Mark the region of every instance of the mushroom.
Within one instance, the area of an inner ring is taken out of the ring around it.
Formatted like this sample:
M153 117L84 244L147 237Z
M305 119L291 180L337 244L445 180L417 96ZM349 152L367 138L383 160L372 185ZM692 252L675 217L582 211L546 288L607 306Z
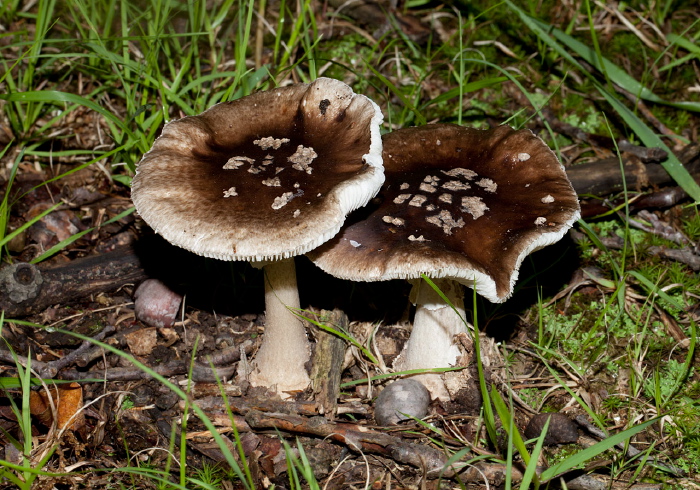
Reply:
M383 137L383 153L386 181L379 195L369 207L349 219L348 223L335 238L307 255L323 270L340 278L358 281L377 281L401 278L415 280L411 298L417 305L412 333L394 368L401 370L446 367L454 365L461 352L453 339L456 334L467 331L464 323L433 289L421 279L422 273L433 279L460 314L464 316L462 284L471 287L491 302L504 302L512 293L521 263L528 254L559 240L580 216L577 196L557 158L545 143L528 130L517 131L505 126L489 130L477 130L450 124L434 124L394 131ZM428 374L420 376L434 398L445 400L450 398L439 375Z
M222 260L243 260L262 265L265 273L266 328L263 342L254 360L250 380L256 386L275 387L281 395L306 388L310 381L305 366L311 354L303 325L294 312L300 306L293 257L310 251L334 236L340 229L348 213L367 203L378 191L384 179L379 128L383 118L378 106L368 98L356 94L343 82L321 77L311 84L297 84L257 93L234 101L219 104L196 116L182 118L167 124L149 152L141 160L132 184L132 199L142 218L158 233L171 243L200 255Z

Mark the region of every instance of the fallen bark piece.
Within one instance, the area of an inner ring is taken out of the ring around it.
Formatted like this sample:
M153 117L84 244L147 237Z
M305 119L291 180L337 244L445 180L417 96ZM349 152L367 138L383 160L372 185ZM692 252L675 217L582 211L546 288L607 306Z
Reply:
M91 360L102 355L102 348L93 344L89 341L84 341L79 347L67 355L56 360L47 362L31 359L31 368L43 378L55 378L58 371L73 364L83 367ZM26 367L28 362L28 358L8 351L0 350L0 362L4 362L9 364L13 364L17 362ZM100 341L115 331L114 326L107 326L99 333L93 337L96 340Z
M4 310L6 319L38 313L55 304L65 305L89 296L118 289L126 284L142 281L146 278L146 274L139 260L130 247L126 247L117 251L73 260L69 264L51 268L43 268L27 263L17 263L6 267L0 271L0 310Z
M553 131L567 136L572 139L587 143L591 145L604 148L613 151L616 145L615 141L610 137L589 133L578 127L558 119L551 108L543 107L539 113L541 118L545 119ZM666 158L667 154L663 149L654 147L648 148L632 144L628 141L623 139L617 142L617 146L620 151L629 153L640 159L643 163L661 162ZM521 91L511 91L521 103L528 103Z
M673 249L662 246L651 246L644 250L646 253L666 259L674 260L683 263L687 265L696 271L700 270L700 256L689 246L682 249ZM625 244L623 237L614 236L612 237L600 237L601 244L610 249L620 250L624 248ZM577 232L572 232L571 234L575 241L579 241L584 239L584 234Z
M96 379L111 381L133 381L151 378L151 375L137 368L130 368L112 368L104 370L96 370L84 372L79 372L75 370L69 370L62 373L61 378L71 380ZM174 361L149 368L156 373L166 377L185 374L188 373L189 361Z
M621 151L631 153L645 163L656 163L664 161L668 157L668 153L660 147L653 147L649 148L632 144L628 141L623 139L618 142L618 146Z
M246 416L246 420L253 429L276 429L298 434L313 435L319 437L328 438L344 444L353 451L374 453L390 457L398 462L409 464L417 468L424 468L428 473L435 476L439 475L446 462L445 456L439 451L431 447L409 443L390 435L368 429L358 425L330 422L321 417L308 418L295 415L276 413L265 413L255 410L249 412ZM454 474L448 470L445 474Z
M330 419L334 419L337 409L337 404L340 393L341 372L345 354L346 346L345 341L336 335L318 328L313 332L316 339L312 361L311 378L311 385L314 394L313 398L318 404L321 410L321 414L328 414ZM348 319L344 312L338 309L331 311L322 311L316 315L316 321L342 331L348 331Z

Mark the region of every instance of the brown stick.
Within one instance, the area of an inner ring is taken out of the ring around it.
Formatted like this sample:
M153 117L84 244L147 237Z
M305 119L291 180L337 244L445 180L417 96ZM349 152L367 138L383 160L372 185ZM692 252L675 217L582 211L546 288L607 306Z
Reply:
M672 207L688 197L687 193L681 187L669 187L662 190L630 199L628 204L631 212L643 209L655 209ZM581 214L584 219L604 214L614 209L623 207L625 204L625 199L616 199L612 201L604 201L597 199L590 199L581 201Z
M286 414L299 414L309 416L314 416L318 415L318 408L314 402L296 401L284 401L277 397L269 397L247 396L243 398L233 397L227 397L226 403L221 396L207 396L193 401L197 406L206 411L217 411L226 410L226 404L227 402L232 412L239 415L246 415L252 411L281 413ZM180 408L184 409L185 405L185 401L180 401Z
M477 482L486 479L493 484L499 484L505 479L506 465L477 463L467 466L456 464L446 467L447 457L443 452L426 445L411 443L390 435L352 424L330 422L320 417L307 418L296 415L290 415L275 413L263 413L259 411L251 411L246 416L246 420L252 429L275 429L297 434L311 435L328 439L344 444L353 451L378 454L423 470L430 479L442 476L448 478L458 475L461 481ZM522 478L522 473L516 468L511 468L511 476L515 482Z
M638 187L644 187L648 185L661 186L672 184L673 180L663 167L656 163L645 163L633 164L631 159L623 157L624 181L621 171L619 159L615 157L568 167L566 173L576 191L579 195L589 194L599 196L606 196L623 190L623 182L626 182L628 190L634 190ZM689 145L678 155L679 159L694 178L700 181L700 144L694 143Z
M139 368L110 368L103 371L81 372L74 370L62 372L62 378L73 380L92 378L98 378L110 381L131 381L151 378L149 374ZM192 376L194 381L212 383L225 378L232 378L236 370L236 366L219 367L214 364L215 372L207 361L198 360L192 368ZM189 371L190 363L189 359L180 359L150 368L157 373L165 377L185 374ZM242 344L246 354L251 354L256 347L256 343L249 342ZM229 352L224 358L231 359L236 357Z

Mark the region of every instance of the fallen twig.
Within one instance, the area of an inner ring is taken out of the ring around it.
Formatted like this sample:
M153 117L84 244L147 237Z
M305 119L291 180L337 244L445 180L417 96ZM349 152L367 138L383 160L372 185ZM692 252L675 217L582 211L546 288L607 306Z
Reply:
M638 213L636 218L630 219L629 223L632 226L680 245L692 245L691 241L680 231L668 224L663 222L655 215L645 210L643 210Z
M252 429L274 429L297 434L311 435L328 439L344 444L353 451L383 455L400 463L407 464L424 471L428 478L444 477L449 478L457 476L462 482L481 482L485 480L497 485L504 481L507 469L506 465L481 462L473 464L455 463L446 467L448 458L443 452L429 446L407 442L400 438L353 424L330 422L321 417L306 418L296 415L250 411L246 416L246 420ZM510 470L510 475L513 481L519 481L523 474L514 466Z
M272 412L280 414L290 414L310 416L315 416L319 414L318 407L315 402L299 401L284 401L277 397L263 397L257 396L235 397L227 397L226 401L220 396L206 396L190 402L195 404L203 410L208 411L223 411L227 409L227 404L233 413L239 415L246 415L252 411L267 412ZM185 400L180 400L180 408L184 410L185 404Z
M235 373L236 367L229 364L236 361L240 358L240 346L248 355L256 349L256 343L248 341L235 349L228 349L225 353L215 358L218 362L210 364L209 359L197 360L192 368L192 380L198 382L213 382L224 379L231 379ZM65 371L61 374L63 379L77 380L97 377L110 381L132 381L150 378L150 374L136 367L120 368L109 368L102 371L94 371L80 372L76 370ZM190 368L191 361L187 359L182 359L151 367L154 372L162 376L173 376L187 374ZM216 366L219 362L226 367ZM93 349L86 352L94 353ZM81 355L76 357L81 360ZM237 350L237 354L231 351Z

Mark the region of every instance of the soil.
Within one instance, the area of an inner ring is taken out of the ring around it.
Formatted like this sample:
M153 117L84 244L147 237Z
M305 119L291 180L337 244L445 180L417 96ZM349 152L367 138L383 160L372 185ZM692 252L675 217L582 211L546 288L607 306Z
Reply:
M152 233L137 215L131 214L80 238L62 252L39 264L43 278L89 257L98 257L94 270L108 269L112 258L135 257L142 268L138 282L125 282L115 276L113 287L57 303L22 318L23 322L4 320L5 351L32 358L34 371L45 378L81 381L82 403L72 409L82 413L81 422L59 436L50 416L46 425L35 421L31 428L39 441L55 442L59 447L48 468L59 473L75 466L101 469L146 463L162 468L171 456L166 450L174 439L178 448L184 401L169 388L136 367L131 359L85 342L75 334L98 340L125 353L190 393L192 402L200 405L230 443L234 439L220 390L207 359L214 359L221 386L228 391L248 463L259 487L275 483L279 489L289 484L284 450L274 430L251 428L250 413L283 414L300 417L301 429L283 434L293 448L300 442L320 482L332 475L328 489L392 480L406 487L419 485L427 469L411 463L416 457L398 456L370 441L361 453L349 441L333 441L314 435L314 419L322 416L312 393L298 393L293 401L283 401L235 376L241 347L252 358L264 332L263 287L261 273L247 264L221 262L195 256L168 244ZM52 177L48 172L24 168L11 192L18 198L14 207L12 226L52 204L56 196L70 196L62 210L39 220L13 248L15 262L29 261L67 236L118 215L131 207L128 189L107 179L101 172L87 169L47 185L36 186ZM403 280L374 284L350 284L325 275L303 257L297 260L302 306L314 311L337 309L353 319L347 328L362 343L374 332L375 353L389 367L410 334L408 286ZM417 455L434 450L429 443L430 430L412 420L392 429L374 427L372 402L385 381L343 387L334 414L327 413L325 420L344 425L343 430L372 429L379 438L390 435L392 443L405 443ZM452 435L446 440L474 442L478 434L477 421L481 405L478 386L473 380L449 402L431 404L427 423ZM145 278L157 278L184 299L172 323L156 325L144 323L135 312L134 291ZM209 465L226 465L225 459L205 426L194 415L187 422L187 463L192 472ZM381 373L345 343L345 363L337 375L344 384ZM100 487L106 475L96 470L73 480L44 478L42 484ZM6 401L1 423L6 433L21 436L16 419ZM5 377L17 374L13 362L4 362ZM494 368L501 362L497 349L492 349ZM310 338L316 339L319 330L308 323ZM8 395L18 400L19 390L8 390ZM74 196L87 196L77 204ZM7 450L0 457L10 460ZM58 298L67 291L53 292Z

